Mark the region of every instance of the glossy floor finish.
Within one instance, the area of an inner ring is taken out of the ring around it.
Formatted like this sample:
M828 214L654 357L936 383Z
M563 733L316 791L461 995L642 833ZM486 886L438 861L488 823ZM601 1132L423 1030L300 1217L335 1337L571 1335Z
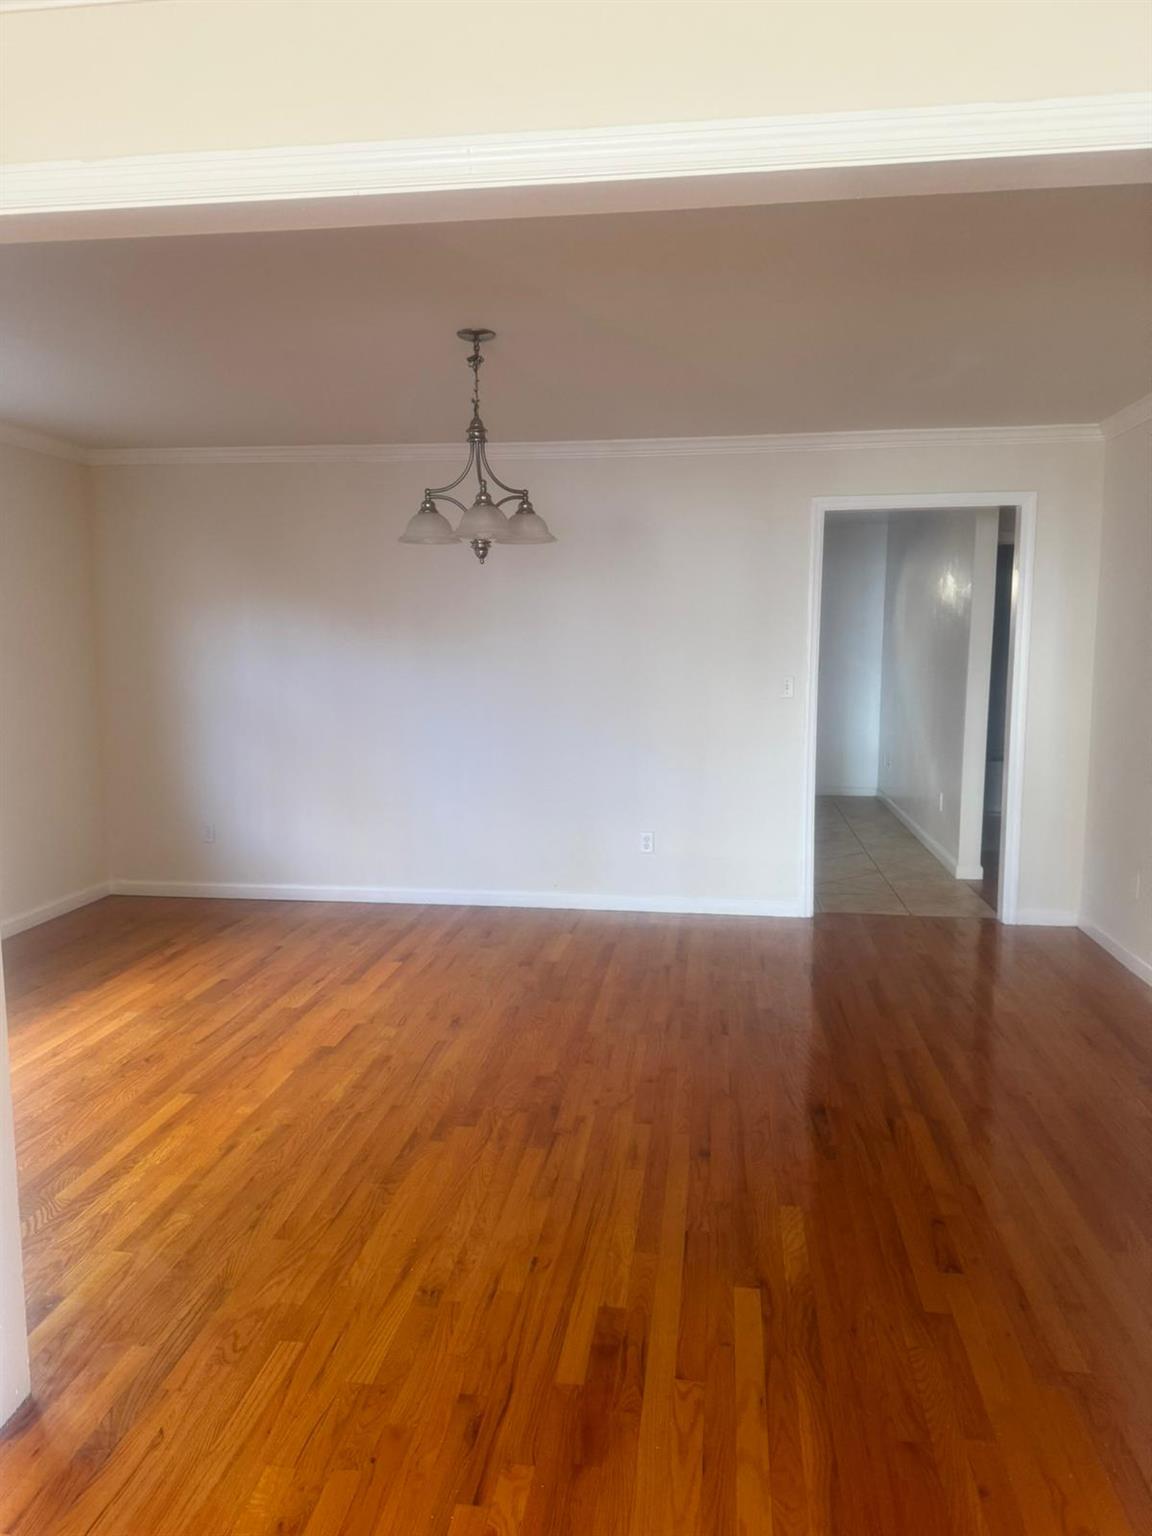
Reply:
M980 884L956 880L939 860L899 821L878 797L819 797L816 804L815 843L816 906L818 911L896 915L969 917L988 920L996 917L994 901Z
M111 899L7 945L36 1396L0 1440L0 1532L52 1536L413 1536L1145 1536L1152 1530L1149 1137L1152 994L1081 934L964 921L849 917L800 922L571 913Z

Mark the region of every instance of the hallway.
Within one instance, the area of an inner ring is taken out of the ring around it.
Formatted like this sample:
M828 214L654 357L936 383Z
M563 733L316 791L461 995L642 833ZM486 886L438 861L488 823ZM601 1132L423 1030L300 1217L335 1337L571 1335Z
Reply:
M956 880L877 797L818 797L816 807L816 911L821 912L855 913L996 919L995 908L968 882Z

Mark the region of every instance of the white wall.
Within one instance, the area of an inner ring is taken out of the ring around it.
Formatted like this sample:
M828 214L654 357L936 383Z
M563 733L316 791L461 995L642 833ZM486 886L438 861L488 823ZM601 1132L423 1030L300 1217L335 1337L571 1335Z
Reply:
M874 795L877 791L887 533L886 522L858 514L839 519L830 516L826 522L822 574L816 784L819 795Z
M1083 913L1083 924L1147 981L1152 982L1152 421L1147 420L1107 442L1105 454L1104 515L1096 644Z
M0 443L0 923L5 933L83 898L106 878L97 680L94 557L89 471L80 466Z
M0 932L8 934L92 897L106 879L96 642L94 544L89 471L81 466L0 443ZM29 1391L19 1214L2 971L0 967L0 1423L12 1413Z
M123 881L519 893L542 899L795 911L803 893L806 681L812 497L1030 488L1039 492L1033 655L1026 750L1021 903L1025 916L1069 920L1079 907L1101 447L1083 442L805 452L725 457L561 458L506 464L509 479L526 478L563 542L534 550L496 550L483 570L465 550L408 548L394 543L423 485L451 471L449 463L144 465L98 469L107 676L112 875ZM639 854L640 831L656 832L656 856ZM795 699L780 697L785 677L798 679Z
M21 1230L17 1184L17 1171L7 1046L7 1032L2 963L0 966L0 1425L6 1420L25 1398L30 1390L28 1350L22 1269Z
M958 878L978 878L998 513L996 509L893 513L889 521L884 621L879 781L881 794Z
M104 861L99 790L101 776L96 724L91 519L84 468L0 444L0 923L6 931L12 919L103 878ZM29 1383L16 1168L2 973L0 966L0 1423L6 1420L28 1393Z

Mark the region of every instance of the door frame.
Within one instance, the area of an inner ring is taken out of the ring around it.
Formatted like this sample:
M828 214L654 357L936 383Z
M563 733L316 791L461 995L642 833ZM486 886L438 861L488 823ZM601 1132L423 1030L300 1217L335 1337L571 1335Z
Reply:
M1014 507L1016 514L1013 572L1014 591L1009 650L1009 679L997 920L1006 925L1018 924L1026 730L1037 494L1033 491L957 491L944 493L815 497L811 503L811 537L805 779L803 827L803 914L813 916L815 908L815 820L819 661L825 520L828 512L873 514L883 511L934 511Z

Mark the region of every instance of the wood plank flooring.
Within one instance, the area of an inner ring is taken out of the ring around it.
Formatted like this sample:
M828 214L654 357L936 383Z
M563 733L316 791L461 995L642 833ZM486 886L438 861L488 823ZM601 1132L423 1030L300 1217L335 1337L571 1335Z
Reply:
M1152 994L1080 934L958 920L827 916L814 922L113 898L6 945L36 1396L0 1438L0 1531L11 1536L559 1536L1147 1536L1152 1530L1152 1203L1149 1198Z

